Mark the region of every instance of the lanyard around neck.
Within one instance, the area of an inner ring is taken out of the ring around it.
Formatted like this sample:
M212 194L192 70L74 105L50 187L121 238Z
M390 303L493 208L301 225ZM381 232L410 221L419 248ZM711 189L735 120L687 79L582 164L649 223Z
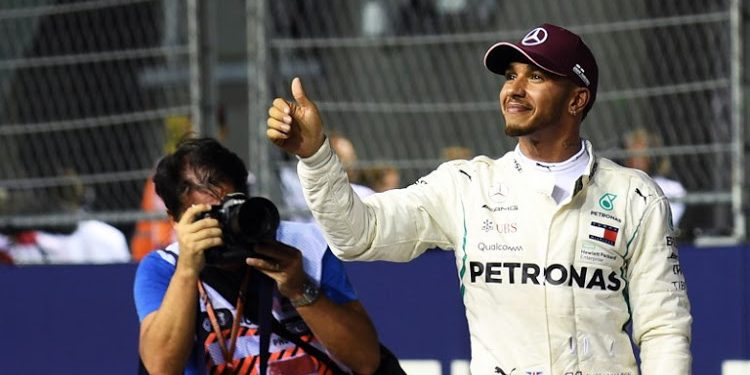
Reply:
M245 292L246 286L249 280L250 272L247 270L243 279L239 293L237 298L235 314L231 328L229 347L227 347L226 342L223 335L212 303L206 291L202 281L199 280L197 283L200 295L205 305L208 316L214 332L217 337L221 352L227 367L234 370L233 358L236 348L236 344L239 328L239 322L243 315L244 311Z

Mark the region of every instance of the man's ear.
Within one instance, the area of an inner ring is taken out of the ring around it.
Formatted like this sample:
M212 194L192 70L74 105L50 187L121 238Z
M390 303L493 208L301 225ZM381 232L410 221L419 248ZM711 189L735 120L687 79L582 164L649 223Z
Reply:
M172 211L168 209L167 208L167 213L170 218L171 218L174 223L179 222L180 217L177 215Z
M590 94L590 90L587 88L581 87L577 87L573 89L573 96L570 102L569 107L569 112L574 116L583 112L591 99Z

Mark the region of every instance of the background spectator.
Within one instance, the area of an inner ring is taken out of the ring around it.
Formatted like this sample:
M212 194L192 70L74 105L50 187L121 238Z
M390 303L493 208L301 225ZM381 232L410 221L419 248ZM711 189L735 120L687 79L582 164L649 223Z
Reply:
M5 228L0 236L0 262L20 265L37 264L57 264L116 263L129 262L131 258L124 234L117 228L99 220L83 220L71 225L56 225L39 228ZM67 184L60 189L59 199L56 203L59 212L65 215L77 215L84 212L86 189L74 171L69 169L64 172L69 180Z
M394 166L386 164L380 164L361 170L362 182L376 192L381 192L401 187L400 174L399 170Z
M639 169L649 174L661 188L666 196L669 200L672 213L673 225L678 226L681 219L685 211L685 204L682 200L686 194L686 190L680 182L668 177L671 168L668 157L661 157L657 158L652 156L647 152L651 149L660 147L663 145L661 137L643 128L636 128L625 135L624 139L625 145L625 149L629 154L624 164L629 167Z

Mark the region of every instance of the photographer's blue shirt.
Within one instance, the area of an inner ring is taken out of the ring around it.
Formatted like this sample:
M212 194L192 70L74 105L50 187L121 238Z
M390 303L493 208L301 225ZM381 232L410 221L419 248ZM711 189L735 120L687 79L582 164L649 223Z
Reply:
M282 221L276 236L277 240L298 249L302 252L305 272L319 283L322 293L336 303L340 304L357 300L357 296L349 280L341 261L332 254L318 228L313 224ZM142 259L137 269L134 285L134 298L138 316L141 321L149 314L157 310L160 306L174 272L179 250L176 242L164 249L160 249L152 252ZM196 341L190 360L186 367L185 374L205 374L206 365L201 360L201 343ZM290 320L289 304L286 300L286 304L274 303L274 313L280 321ZM227 304L226 308L233 311L232 302ZM216 300L224 300L219 295L215 294ZM296 310L290 313L296 315ZM252 324L248 328L252 330Z

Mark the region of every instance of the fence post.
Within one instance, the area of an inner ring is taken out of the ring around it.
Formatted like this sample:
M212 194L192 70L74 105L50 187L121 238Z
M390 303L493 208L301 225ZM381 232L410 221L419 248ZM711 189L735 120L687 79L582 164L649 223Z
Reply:
M215 3L210 0L188 0L188 39L190 70L190 100L192 125L193 131L202 136L217 136L216 121L216 87L214 77L214 69L216 64L215 41L214 19L215 15Z
M248 75L248 146L249 151L248 162L251 172L255 174L257 178L255 191L256 195L271 197L273 191L271 182L275 180L271 174L272 170L269 146L265 136L265 120L266 109L271 100L268 87L268 60L269 62L267 35L268 14L266 0L246 0L247 39Z
M744 107L742 70L743 60L742 50L743 46L742 4L742 0L732 0L730 5L731 61L730 71L731 79L731 91L732 111L731 120L734 138L733 145L732 198L732 210L734 218L734 228L733 237L739 242L744 241L746 233L744 210L744 144L745 140L743 118Z

